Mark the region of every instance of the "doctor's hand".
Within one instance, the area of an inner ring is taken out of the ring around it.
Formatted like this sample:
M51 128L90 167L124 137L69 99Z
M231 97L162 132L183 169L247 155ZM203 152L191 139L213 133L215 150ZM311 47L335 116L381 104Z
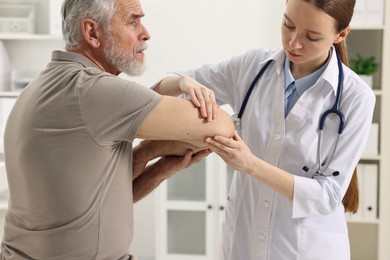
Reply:
M216 136L213 138L207 138L205 143L209 144L209 149L219 155L229 166L238 171L243 172L249 173L254 167L254 161L255 157L252 153L249 148L240 137L236 131L232 138L228 138L221 136Z
M181 92L187 94L190 98L190 99L196 107L198 107L203 118L204 118L208 121L211 121L216 118L217 111L218 105L217 106L215 95L213 91L191 78L187 76L182 76L179 85Z

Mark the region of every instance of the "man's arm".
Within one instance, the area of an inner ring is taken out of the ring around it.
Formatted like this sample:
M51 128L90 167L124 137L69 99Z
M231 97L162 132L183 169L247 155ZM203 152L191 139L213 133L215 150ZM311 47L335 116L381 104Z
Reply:
M188 150L192 150L194 154L202 150L188 143L183 142L179 141L163 140L143 140L134 148L133 153L133 180L137 178L144 170L147 164L151 161L157 158L169 155L184 156Z
M186 142L197 147L208 147L205 143L206 138L221 135L227 137L232 137L234 134L234 127L233 122L228 114L218 107L218 115L214 120L210 121L205 120L200 114L199 110L194 105L191 101L175 97L163 96L161 100L156 106L148 115L143 122L137 133L137 137L139 138L151 140L176 140Z
M137 177L133 180L133 201L136 202L138 201L148 194L162 182L170 177L180 170L188 167L193 164L198 162L211 152L208 150L204 150L194 154L192 150L188 150L184 156L167 156L160 159L155 163L145 168L143 172Z
M179 98L163 96L162 99L144 120L138 131L136 137L151 141L144 141L143 144L134 151L133 170L133 200L137 201L143 197L156 187L164 180L168 178L178 171L200 160L208 154L209 150L199 151L207 148L205 141L207 137L212 137L216 135L220 135L231 138L234 134L234 125L229 115L218 107L215 110L219 113L217 117L212 119L202 117L198 108L190 101ZM161 158L158 162L151 166L144 168L149 161L160 156L169 155L183 155L187 149L191 149L182 157L169 156ZM195 153L201 151L194 156L190 153Z

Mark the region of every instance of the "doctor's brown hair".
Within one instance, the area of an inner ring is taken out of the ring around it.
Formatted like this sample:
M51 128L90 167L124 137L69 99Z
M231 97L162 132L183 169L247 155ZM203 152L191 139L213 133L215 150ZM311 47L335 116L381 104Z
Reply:
M351 21L354 9L355 4L355 0L302 0L308 3L312 4L330 16L335 19L335 30L338 32L348 27ZM355 167L353 175L345 195L342 200L344 207L346 212L356 213L358 209L359 205L359 196L358 185L357 170ZM349 66L349 64L346 45L345 40L339 43L334 44L336 51L339 55L343 63L347 66Z

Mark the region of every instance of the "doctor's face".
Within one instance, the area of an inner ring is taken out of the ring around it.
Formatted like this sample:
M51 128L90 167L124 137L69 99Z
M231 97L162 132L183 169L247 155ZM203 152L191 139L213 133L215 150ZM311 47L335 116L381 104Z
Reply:
M316 68L322 65L327 59L329 52L329 50L333 43L340 41L340 35L336 30L336 21L330 16L310 3L300 0L288 0L286 6L281 29L283 47L288 58L292 62L297 65L312 67Z

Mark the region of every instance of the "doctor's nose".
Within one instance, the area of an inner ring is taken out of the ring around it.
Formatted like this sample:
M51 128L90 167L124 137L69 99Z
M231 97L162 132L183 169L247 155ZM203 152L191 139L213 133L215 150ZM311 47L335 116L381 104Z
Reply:
M294 35L292 35L292 37L289 42L290 47L293 49L298 49L302 48L302 45L298 35L296 34Z

